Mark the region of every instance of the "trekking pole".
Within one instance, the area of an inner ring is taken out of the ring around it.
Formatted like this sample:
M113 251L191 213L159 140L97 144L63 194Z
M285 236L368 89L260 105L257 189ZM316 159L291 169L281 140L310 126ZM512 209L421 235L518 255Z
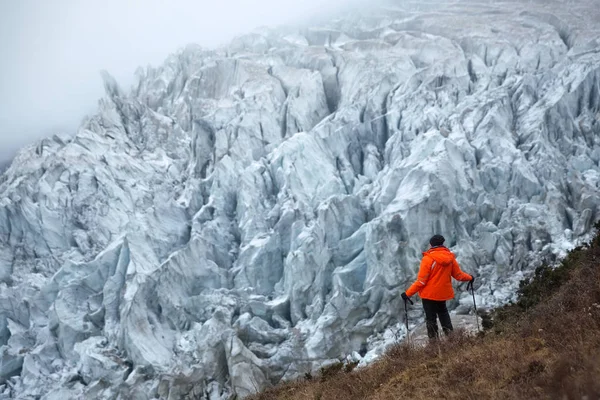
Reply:
M480 328L478 319L478 315L475 297L474 294L473 281L470 281L467 285L467 292L470 288L471 291L474 305L475 315L477 325L477 329L479 333L480 332Z
M412 306L413 305L414 305L413 301L409 299L404 300L405 310L405 321L407 336L407 342L409 342L409 331L408 312L408 304L406 303L410 302Z

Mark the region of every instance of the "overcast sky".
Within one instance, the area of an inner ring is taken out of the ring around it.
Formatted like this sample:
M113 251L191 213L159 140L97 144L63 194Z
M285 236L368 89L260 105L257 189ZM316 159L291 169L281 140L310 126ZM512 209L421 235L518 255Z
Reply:
M0 162L15 150L36 139L59 131L73 133L85 115L95 112L97 101L104 93L99 71L105 68L126 89L133 81L133 73L138 66L158 65L171 53L189 43L196 43L208 47L224 44L236 35L250 31L258 26L294 23L347 6L351 0L106 0L0 0Z

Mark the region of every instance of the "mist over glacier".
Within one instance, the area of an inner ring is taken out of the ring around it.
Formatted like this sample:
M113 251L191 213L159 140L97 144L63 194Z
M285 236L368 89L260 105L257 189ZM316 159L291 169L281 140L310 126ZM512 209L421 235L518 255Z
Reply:
M104 91L99 74L100 70L107 70L127 89L134 81L134 72L139 67L160 65L168 55L190 43L195 43L207 48L213 48L229 41L234 37L263 25L284 25L323 18L338 9L351 9L367 2L362 0L330 0L325 3L315 0L294 1L290 0L223 0L216 2L189 0L131 0L124 2L117 0L94 1L54 0L50 2L34 0L0 2L0 49L6 62L0 63L0 162L12 158L19 148L37 139L59 133L74 134L85 115L93 114Z
M365 364L379 355L403 328L400 293L413 280L424 245L433 233L443 233L465 271L477 275L477 303L491 308L513 298L519 281L542 259L553 260L588 235L598 217L600 169L600 12L592 1L565 2L461 1L438 3L420 1L378 6L360 13L346 12L313 26L262 28L212 50L191 45L169 56L162 65L138 70L132 90L125 90L111 74L104 74L105 98L73 135L53 135L21 150L0 180L0 394L4 398L187 398L230 399L302 374L349 355ZM460 290L451 307L456 314L470 313L468 295ZM414 321L422 317L416 307L411 315Z

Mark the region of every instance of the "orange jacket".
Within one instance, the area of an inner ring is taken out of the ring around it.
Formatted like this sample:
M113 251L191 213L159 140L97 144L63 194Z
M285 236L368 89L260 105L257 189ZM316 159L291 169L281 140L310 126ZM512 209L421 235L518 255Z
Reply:
M450 300L454 297L454 293L451 280L451 277L461 281L470 281L472 276L461 271L453 253L445 247L442 246L431 249L424 253L421 263L417 279L406 292L406 295L410 297L418 292L420 297L423 299L442 301Z

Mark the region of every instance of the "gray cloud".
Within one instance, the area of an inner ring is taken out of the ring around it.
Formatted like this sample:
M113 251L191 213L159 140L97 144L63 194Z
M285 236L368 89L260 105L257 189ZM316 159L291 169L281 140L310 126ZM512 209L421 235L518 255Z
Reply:
M73 133L85 115L95 111L97 100L104 94L99 71L104 69L110 72L122 86L128 87L138 66L158 65L171 53L189 43L212 47L225 43L236 35L249 31L260 25L278 25L298 22L316 15L347 7L353 0L238 0L201 1L185 0L107 0L103 1L59 0L20 0L0 2L0 53L3 61L0 65L0 160L5 159L18 148L38 138L60 131Z

